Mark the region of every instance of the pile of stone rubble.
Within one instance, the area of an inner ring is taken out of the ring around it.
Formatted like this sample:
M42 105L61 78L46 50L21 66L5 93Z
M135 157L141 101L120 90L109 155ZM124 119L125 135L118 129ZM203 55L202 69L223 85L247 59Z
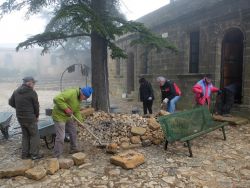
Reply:
M114 143L121 147L125 149L127 148L131 148L136 145L137 146L148 146L152 144L156 144L156 145L160 144L164 140L164 136L159 124L154 117L145 118L137 114L116 114L101 112L94 112L90 117L89 115L83 124L88 127L103 143ZM94 139L88 132L81 129L78 133L81 140L82 139Z

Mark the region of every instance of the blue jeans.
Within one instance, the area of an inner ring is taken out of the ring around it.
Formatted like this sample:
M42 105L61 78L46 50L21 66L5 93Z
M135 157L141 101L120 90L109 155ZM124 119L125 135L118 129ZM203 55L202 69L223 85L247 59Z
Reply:
M174 113L175 111L176 102L180 99L180 96L176 96L173 98L169 101L168 100L167 107L167 111L170 113Z

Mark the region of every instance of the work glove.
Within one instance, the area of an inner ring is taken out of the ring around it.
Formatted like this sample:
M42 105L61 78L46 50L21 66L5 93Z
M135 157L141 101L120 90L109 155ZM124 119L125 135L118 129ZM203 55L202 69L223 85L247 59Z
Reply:
M162 110L166 110L166 106L167 107L165 103L162 102L160 106L161 111Z
M70 116L74 113L73 112L70 108L66 108L64 111L66 115L67 114L69 116Z
M152 97L148 97L148 100L152 100Z
M166 98L163 100L163 103L167 104L169 100L170 99Z

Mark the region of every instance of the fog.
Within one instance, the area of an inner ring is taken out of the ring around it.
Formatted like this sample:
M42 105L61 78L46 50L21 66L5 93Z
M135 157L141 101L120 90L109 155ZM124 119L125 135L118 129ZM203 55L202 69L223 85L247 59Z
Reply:
M41 50L43 49L35 48L25 50L21 50L17 53L14 48L0 48L0 82L16 82L20 81L23 77L28 76L33 76L41 82L60 81L63 71L64 73L62 80L68 80L66 79L75 80L82 80L82 82L86 83L86 76L89 83L90 75L91 61L90 50L87 46L81 48L82 44L71 42L71 46L78 46L78 49L68 47L51 50L48 54L41 55ZM77 64L74 71L72 72L65 71L69 66L74 64ZM84 71L81 69L81 65L84 69ZM81 74L84 72L86 74Z

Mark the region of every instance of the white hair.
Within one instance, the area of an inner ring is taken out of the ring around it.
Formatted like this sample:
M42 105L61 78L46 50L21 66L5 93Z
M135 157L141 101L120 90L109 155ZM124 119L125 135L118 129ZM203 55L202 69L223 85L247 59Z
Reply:
M157 77L157 82L162 82L166 81L166 78L162 76L158 76L160 77Z

